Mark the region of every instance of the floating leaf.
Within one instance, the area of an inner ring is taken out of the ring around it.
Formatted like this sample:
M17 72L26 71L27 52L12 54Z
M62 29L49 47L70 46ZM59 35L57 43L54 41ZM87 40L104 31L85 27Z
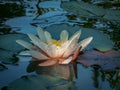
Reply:
M36 28L37 27L35 27L30 24L33 20L33 17L23 16L22 17L18 17L9 19L5 22L5 24L10 26L11 27L16 29L16 28L20 30L19 32L26 33L32 33L36 34L36 30L35 32Z
M14 29L15 28L16 30L16 28L20 30L18 31L25 34L29 33L36 34L36 26L38 26L38 24L43 27L49 26L53 24L62 23L63 21L67 21L68 20L66 16L65 16L67 12L61 11L53 11L55 12L51 11L49 12L48 12L39 16L40 17L32 17L24 16L10 19L5 22L5 24L13 28ZM35 18L34 20L32 19Z
M120 17L120 11L118 10L105 9L99 6L98 6L91 4L80 1L78 2L72 1L74 2L66 2L62 3L62 7L66 10L72 12L78 16L81 17L81 16L84 17L94 17L92 16L96 17L94 16L98 17L98 16L106 19L111 21L114 20L119 21Z
M106 14L105 14L104 18L111 21L119 21L120 19L120 11L116 10L114 10L108 9L110 10L106 10Z
M91 66L94 65L92 66L96 65L100 66L103 70L109 70L107 71L112 70L113 71L119 69L120 69L120 52L115 51L111 50L103 53L98 51L92 51L86 52L86 53L79 56L78 61L79 62L82 64L84 64L86 66Z
M18 58L16 56L17 52L22 51L20 50L24 50L24 48L16 43L16 40L20 39L27 40L28 40L28 39L27 35L21 34L9 34L5 35L1 35L0 38L0 49L1 47L0 51L1 55L0 53L0 61L2 61L4 63L14 63L18 61Z
M17 62L18 60L18 59L14 54L14 53L9 51L0 49L0 61L3 63L9 64L13 64Z
M62 5L62 9L63 8L68 11L73 12L75 14L76 14L81 17L81 16L84 17L88 17L99 16L103 16L105 14L105 10L102 8L95 5L92 5L87 3L81 2L83 1L78 2L72 1L74 2L66 2L62 3L61 7Z
M12 83L11 82L7 88L7 90L23 90L24 87L24 90L35 90L33 89L40 90L47 90L44 86L40 79L38 78L40 77L37 77L25 76L21 78L16 80Z
M57 85L59 86L49 88L49 90L77 90L76 86L75 88L75 83L71 82L68 83L63 85Z
M74 34L72 33L74 33L78 30L82 30L82 33L80 38L81 40L90 36L94 37L93 38L92 42L87 46L90 47L95 48L101 51L107 51L113 48L113 43L110 39L108 35L101 32L100 31L89 28L83 28L77 25L74 26L74 27L67 24L60 24L56 25L50 25L52 26L45 28L47 29L44 29L48 31L52 34L53 38L58 39L60 38L58 37L60 32L63 30L67 30L69 32L70 36Z
M0 61L6 61L7 59L11 59L12 57L12 53L8 52L9 51L1 50L0 48Z
M53 8L61 10L60 6L61 2L59 1L45 1L40 3L40 7L45 8Z
M81 34L81 38L86 38L84 37L92 36L93 37L93 41L91 43L92 47L103 52L106 51L110 50L111 49L112 49L114 44L110 38L107 34L104 34L104 33L94 29L86 28L81 28L83 32L83 34Z
M17 52L24 49L24 48L16 43L16 40L20 39L24 40L28 40L28 39L27 35L21 34L8 34L6 35L1 35L0 37L0 41L1 45L0 43L0 48L14 52Z
M38 90L49 90L46 88L57 87L55 86L59 87L58 86L63 84L67 84L67 81L56 77L52 77L45 75L41 75L37 76L24 76L21 78L14 81L8 85L7 90L24 90L22 89L27 90L35 90L33 89ZM66 86L68 87L71 85Z

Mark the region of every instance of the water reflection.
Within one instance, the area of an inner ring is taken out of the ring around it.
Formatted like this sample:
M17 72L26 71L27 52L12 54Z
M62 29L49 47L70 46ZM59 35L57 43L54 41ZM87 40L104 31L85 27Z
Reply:
M93 71L93 78L92 76L94 87L98 88L99 86L99 77L98 79L99 75L99 71L95 69Z
M29 62L27 69L27 72L35 72L38 74L25 75L9 84L9 85L2 88L2 90L24 90L22 89L27 90L35 90L33 89L40 90L77 90L75 84L74 80L73 82L74 73L73 75L72 65L61 65L57 64L52 66L42 67L37 65L43 61L33 61L33 57L31 62L30 60L30 64Z
M92 73L93 71L93 78L92 76L94 87L99 88L101 84L101 83L108 82L111 89L115 88L118 83L119 85L120 81L120 72L118 71L110 71L112 72L104 71L99 69L93 68Z
M117 72L107 72L101 71L101 75L102 73L101 78L104 82L106 78L107 82L108 81L111 88L115 88L115 87L120 81L120 72L115 71Z
M57 89L56 88L60 88L57 90L67 90L69 89L61 89L61 87L64 88L62 87L69 88L73 88L69 90L88 90L88 89L93 90L113 90L116 86L116 85L120 83L120 72L118 71L110 72L104 71L99 68L85 67L80 64L77 64L77 66L73 67L73 63L72 63L68 65L61 65L57 64L53 66L45 67L41 67L37 65L41 62L37 61L30 61L28 65L28 62L22 62L21 65L15 67L15 66L12 68L8 67L8 70L5 71L0 73L1 77L3 77L2 75L10 79L11 78L12 83L9 82L8 87L9 88L18 88L16 89L4 89L7 90L20 90L20 86L21 88L23 84L26 85L28 84L32 86L33 85L40 88L47 87L52 89L44 89L47 90L55 90ZM76 70L76 74L78 77L79 78L75 78L75 68ZM27 70L28 74L27 74L24 72L22 72L26 70L25 69ZM42 84L40 83L44 83L44 84L43 87L41 87ZM17 72L20 71L20 72L16 74L18 75L14 74ZM19 78L21 75L22 77L23 78ZM6 78L5 81L9 81L10 80L6 80ZM3 80L3 79L1 79L4 84ZM9 71L9 75L8 77L8 73ZM26 88L30 88L28 87L26 86ZM17 81L15 80L16 78L17 80ZM22 74L19 73L21 72ZM46 86L44 86L45 85L46 83ZM24 89L27 90L29 89ZM30 89L33 90L35 89ZM19 79L17 79L18 77ZM44 90L43 88L42 90ZM75 64L76 66L76 63ZM13 73L10 73L11 72ZM14 80L16 81L13 81ZM62 81L59 81L60 80Z
M37 61L33 60L35 61L31 60L30 63L27 68L27 72L33 72L34 70L37 74L41 74L53 76L57 77L55 76L71 81L72 80L74 76L74 73L73 70L74 72L72 64L67 64L63 65L61 64L57 64L50 66L39 66L37 65L43 61L41 61L35 60Z
M42 67L37 65L42 62L40 61L35 61L31 60L27 68L27 72L35 72L39 75L46 75L50 76L57 77L64 79L70 82L76 82L74 83L77 87L78 88L74 90L79 90L79 88L81 88L80 90L82 90L83 87L85 87L85 85L83 86L82 87L82 83L86 82L87 85L88 82L88 87L90 88L93 90L111 90L115 88L120 82L120 73L119 71L115 71L111 72L101 70L100 68L86 67L81 66L81 64L77 64L76 62L72 62L71 64L67 65L63 65L57 64L52 66ZM83 88L85 89L83 90L88 90L88 88L87 89ZM85 81L82 81L83 80Z

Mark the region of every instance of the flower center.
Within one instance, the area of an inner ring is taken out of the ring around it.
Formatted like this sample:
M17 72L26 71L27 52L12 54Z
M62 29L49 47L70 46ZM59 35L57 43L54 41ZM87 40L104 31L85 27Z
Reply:
M53 39L52 40L47 42L49 45L51 43L57 46L60 46L64 43Z

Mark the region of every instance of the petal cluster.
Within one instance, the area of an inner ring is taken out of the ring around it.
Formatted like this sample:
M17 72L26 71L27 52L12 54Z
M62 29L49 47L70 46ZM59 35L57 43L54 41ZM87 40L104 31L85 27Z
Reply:
M78 41L81 34L81 30L77 31L72 37L68 38L69 36L68 32L65 30L63 30L60 34L60 39L58 40L53 39L50 33L46 31L45 32L42 28L38 27L38 36L36 36L32 34L28 34L29 38L31 39L31 43L29 43L25 41L21 40L17 40L16 42L18 43L29 50L30 51L26 51L31 54L31 56L37 60L42 60L43 62L38 65L41 66L48 66L53 65L57 63L62 64L67 64L71 62L71 61L76 59L78 56L79 52L83 50L92 40L94 38L90 37L89 37L79 42Z

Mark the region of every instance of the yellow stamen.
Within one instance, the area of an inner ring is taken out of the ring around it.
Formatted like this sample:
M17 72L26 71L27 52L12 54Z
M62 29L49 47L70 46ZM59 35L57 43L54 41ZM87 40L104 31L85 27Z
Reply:
M61 46L63 43L64 42L60 42L56 40L52 39L52 40L47 42L49 45L51 43L57 46Z

